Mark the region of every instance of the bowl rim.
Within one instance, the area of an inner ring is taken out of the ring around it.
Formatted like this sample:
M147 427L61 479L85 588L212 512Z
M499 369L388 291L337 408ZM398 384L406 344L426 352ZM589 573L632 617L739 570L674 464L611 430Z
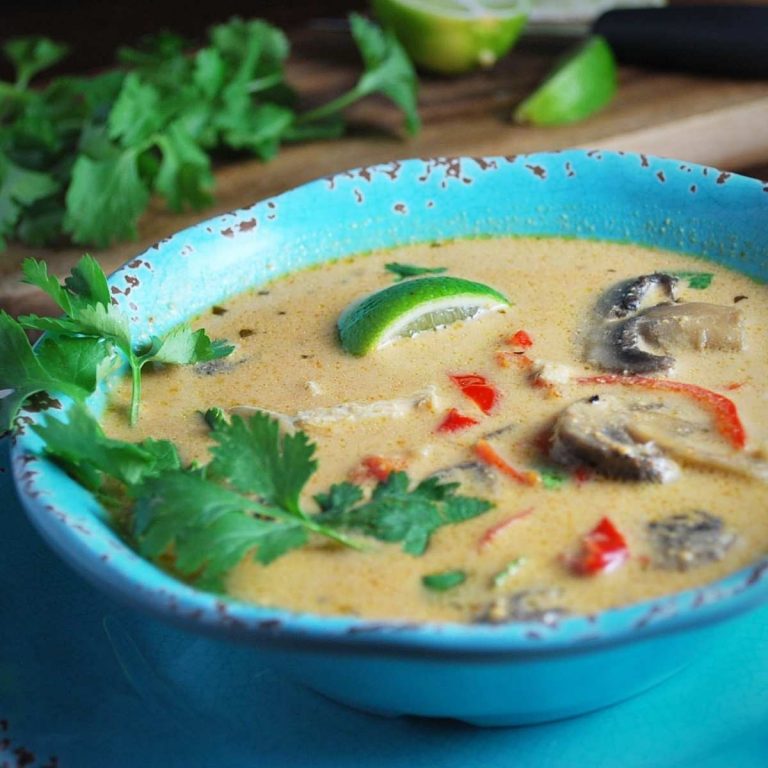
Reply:
M34 453L39 447L33 434L23 428L12 439L12 465L17 491L31 521L52 548L87 579L120 600L196 631L286 647L348 647L361 652L387 650L403 654L483 657L536 656L589 651L627 641L719 621L768 601L768 555L722 578L702 586L587 615L578 614L546 621L473 624L378 620L304 613L278 608L270 608L202 591L178 581L135 553L107 527L105 511L57 467ZM537 168L555 158L566 167L608 159L612 167L643 168L666 176L681 169L714 179L728 178L728 188L759 200L768 215L768 185L749 178L690 163L638 154L597 150L570 150L508 157L456 158L477 163L483 172L501 161ZM391 174L392 162L318 179L243 209L203 221L178 232L130 260L109 277L112 287L150 256L155 261L158 251L177 252L180 244L212 228L241 226L297 193L333 189L355 174ZM397 168L416 168L432 162L451 162L454 158L416 159L396 161ZM56 496L56 487L69 490L63 504ZM23 411L23 419L37 421L41 414Z

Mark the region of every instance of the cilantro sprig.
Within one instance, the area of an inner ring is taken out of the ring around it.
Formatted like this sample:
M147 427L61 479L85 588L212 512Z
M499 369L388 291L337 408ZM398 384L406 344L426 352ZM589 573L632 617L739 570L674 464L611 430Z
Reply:
M296 110L297 96L284 77L290 44L280 30L262 21L234 19L209 29L207 44L191 53L192 46L176 35L161 34L137 48L119 51L120 68L94 76L57 78L42 88L29 87L34 78L64 57L67 49L43 37L7 41L2 50L15 67L15 82L0 82L0 251L10 238L38 246L65 240L99 247L136 236L138 220L153 194L162 197L173 212L210 204L214 186L212 161L217 153L246 152L266 161L275 156L283 143L339 136L345 129L343 110L354 102L375 93L382 94L402 110L408 132L419 130L415 70L393 35L354 14L350 26L363 62L363 72L351 91L303 114Z
M80 403L95 390L100 366L115 358L114 351L119 351L131 370L132 390L130 417L132 425L138 419L141 390L141 370L149 362L183 365L211 360L231 354L233 347L223 342L211 340L203 330L194 331L188 324L181 324L163 335L151 337L147 343L139 345L132 340L128 318L112 303L106 277L95 259L85 254L62 284L49 273L44 262L29 258L22 264L25 281L40 288L54 300L65 315L58 318L25 315L15 321L5 313L0 313L0 433L10 428L20 407L29 397L41 391L67 395ZM46 338L36 349L32 347L23 328L47 332Z
M218 409L205 414L211 427L211 459L206 465L184 465L171 442L149 440L134 444L108 438L84 406L70 408L66 422L49 414L44 424L32 426L45 443L44 452L124 519L132 542L147 558L171 560L173 570L205 589L221 590L226 573L249 554L265 565L319 536L348 547L362 548L360 541L348 535L357 532L387 542L402 542L405 551L416 556L424 552L435 529L471 518L492 507L488 501L456 495L457 484L443 484L432 477L412 487L406 473L394 473L366 499L363 489L350 483L334 484L327 493L315 496L321 511L309 513L302 504L302 493L317 467L315 447L303 432L281 434L279 423L267 414L257 412L247 419L235 415L229 420Z

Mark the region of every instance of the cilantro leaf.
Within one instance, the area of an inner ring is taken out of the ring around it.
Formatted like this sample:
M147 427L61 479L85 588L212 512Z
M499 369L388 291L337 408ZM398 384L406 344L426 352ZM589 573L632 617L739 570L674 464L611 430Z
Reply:
M141 388L141 370L147 363L188 364L216 359L231 354L233 347L223 342L212 341L203 330L193 331L188 324L182 324L160 337L153 337L147 346L139 348L132 341L129 321L110 300L109 289L104 273L96 260L87 255L78 262L62 285L49 274L45 265L33 259L27 259L23 266L26 281L42 289L54 300L66 314L60 318L39 317L35 315L21 316L18 321L25 327L46 332L56 337L87 337L103 340L113 345L123 354L131 370L132 382L131 423L135 423L138 417Z
M436 478L428 478L411 490L408 475L403 472L393 472L385 482L380 483L375 489L370 500L356 507L351 507L353 495L346 483L335 487L337 492L319 497L318 502L323 510L317 519L327 525L359 530L365 534L387 542L402 542L404 551L415 556L423 554L427 547L431 536L437 529L445 525L459 523L483 513L493 506L486 500L456 495L457 484L443 484Z
M178 468L181 463L176 449L171 442L150 440L135 444L108 438L98 423L84 406L76 405L67 411L67 422L49 416L42 425L33 425L32 429L44 440L46 454L53 457L75 475L91 490L99 490L106 475L129 485L134 485L151 476Z
M538 472L543 488L550 490L558 490L566 483L566 475L561 471L552 467L545 467L538 470Z
M301 125L326 120L358 100L374 93L382 93L403 110L407 131L414 135L421 128L417 105L417 92L418 84L414 68L403 48L390 30L383 31L377 26L363 17L353 13L350 17L351 32L363 59L365 70L355 86L351 90L328 103L299 116L296 124Z
M454 588L465 582L467 578L466 571L455 569L426 575L422 577L422 582L424 586L431 590L441 592L449 590Z
M55 42L45 37L30 37L28 38L18 38L7 41L3 46L3 51L13 64L16 70L16 84L18 88L25 88L36 74L52 66L62 59L68 52L67 46Z
M72 180L66 195L66 214L64 220L65 229L76 243L90 243L104 248L117 239L134 239L137 235L136 222L146 207L150 195L139 174L137 161L138 155L135 149L119 150L115 148L105 158L96 160L84 155L79 156L72 169Z
M11 41L3 47L17 67L17 83L0 83L3 105L0 124L0 250L12 237L37 246L68 239L101 247L118 240L135 238L139 219L153 193L162 196L172 211L205 206L213 199L212 153L218 150L246 151L268 161L284 142L337 137L344 131L343 108L372 93L384 94L404 111L409 131L418 128L415 97L416 81L412 66L393 36L360 17L351 17L352 30L366 68L356 87L324 106L301 115L296 111L297 96L286 80L285 65L290 50L282 31L262 21L234 19L210 29L208 43L189 56L190 44L181 37L164 32L136 48L118 52L123 68L91 77L59 77L42 89L27 88L32 77L64 55L65 48L41 37Z
M266 503L276 505L299 517L306 517L299 507L299 495L308 480L317 468L317 463L314 457L315 448L303 431L292 435L281 435L278 422L266 414L257 412L247 420L235 415L229 423L218 423L210 435L218 443L210 449L214 458L210 465L212 475L220 478L224 477L238 490L256 495Z
M384 94L404 111L407 130L413 134L419 131L420 125L417 107L417 79L412 63L392 32L388 29L384 31L358 14L350 14L350 21L352 34L359 48L365 64L365 71L356 88L365 95L377 92Z
M10 429L20 407L27 398L39 392L45 391L55 394L64 394L81 401L93 391L81 385L92 377L95 383L95 370L103 360L106 353L103 348L92 346L87 354L83 351L78 363L78 383L62 376L52 367L47 367L53 362L50 352L37 357L22 327L5 312L0 310L0 433ZM92 368L89 374L84 370L88 365Z
M165 197L172 211L181 211L187 203L196 209L211 202L214 183L210 160L207 154L202 150L181 121L177 121L169 126L155 141L162 155L162 159L154 183L154 189Z
M17 224L21 221L24 210L39 201L50 196L58 191L59 185L50 174L25 168L11 161L0 152L0 248L4 247L6 238L13 237Z
M671 273L672 275L684 280L688 280L688 287L697 290L703 290L708 288L711 284L714 277L713 273L693 271L676 271Z
M385 264L385 269L397 276L396 282L399 282L409 277L417 276L427 274L438 274L446 272L448 269L443 267L429 268L403 263L392 262Z

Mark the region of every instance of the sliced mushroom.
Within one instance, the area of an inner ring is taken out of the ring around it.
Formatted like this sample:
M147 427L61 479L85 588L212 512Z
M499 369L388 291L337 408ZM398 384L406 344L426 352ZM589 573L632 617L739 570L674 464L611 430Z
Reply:
M706 349L740 351L744 347L743 330L743 316L740 310L734 307L701 302L691 302L679 304L663 304L647 309L634 318L639 335L646 341L659 346L667 352L682 349L701 351Z
M665 273L656 272L651 274L641 276L623 282L614 287L606 297L603 303L603 316L612 319L621 319L640 310L644 302L656 304L662 301L677 301L677 293L678 277Z
M675 478L679 472L678 463L701 468L729 472L768 483L768 461L754 453L734 449L713 426L710 416L691 403L675 398L664 399L632 399L614 395L602 395L574 403L563 411L556 421L550 454L553 460L566 465L587 464L606 477L667 482Z
M588 339L587 359L605 369L630 374L658 373L670 370L677 362L670 353L679 350L741 350L743 346L743 316L735 307L699 302L678 303L676 277L663 273L654 273L623 282L609 291L598 306L599 320L592 329Z
M674 514L648 523L647 530L655 554L654 561L657 566L664 569L685 571L694 567L721 560L737 539L736 534L726 528L722 519L706 511L696 510L690 512Z
M471 489L482 489L487 493L492 492L496 485L497 476L488 465L478 462L466 462L437 470L428 476L436 478L445 483L459 483L464 490Z
M537 622L549 625L554 625L561 619L569 614L568 610L561 605L562 590L558 588L546 587L526 589L508 595L499 597L483 608L476 621L480 623Z
M659 482L670 482L679 476L679 467L652 442L635 438L627 428L634 413L627 407L627 401L615 396L594 396L587 399L578 401L562 411L554 426L550 457L556 462L567 465L587 465L606 477L620 479Z

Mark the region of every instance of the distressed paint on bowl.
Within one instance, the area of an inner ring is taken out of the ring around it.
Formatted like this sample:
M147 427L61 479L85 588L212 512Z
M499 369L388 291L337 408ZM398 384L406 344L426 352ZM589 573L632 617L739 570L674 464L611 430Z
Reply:
M320 692L347 704L379 713L453 717L484 725L521 724L567 717L607 705L654 685L709 648L729 627L725 619L768 599L768 558L705 587L589 616L494 626L375 622L345 617L321 617L259 607L201 592L175 580L138 556L111 531L103 508L56 467L37 456L40 441L23 426L13 448L15 478L29 517L53 549L91 581L121 600L197 631L257 645L271 654L275 666ZM713 169L649 156L597 151L571 151L514 157L416 159L357 169L319 180L253 206L208 220L156 244L115 273L110 280L113 298L132 318L137 339L165 329L240 291L284 273L324 261L374 249L449 238L506 235L548 235L638 243L707 257L760 280L768 279L768 184ZM104 405L103 391L92 399L96 409ZM41 418L26 411L22 420Z

